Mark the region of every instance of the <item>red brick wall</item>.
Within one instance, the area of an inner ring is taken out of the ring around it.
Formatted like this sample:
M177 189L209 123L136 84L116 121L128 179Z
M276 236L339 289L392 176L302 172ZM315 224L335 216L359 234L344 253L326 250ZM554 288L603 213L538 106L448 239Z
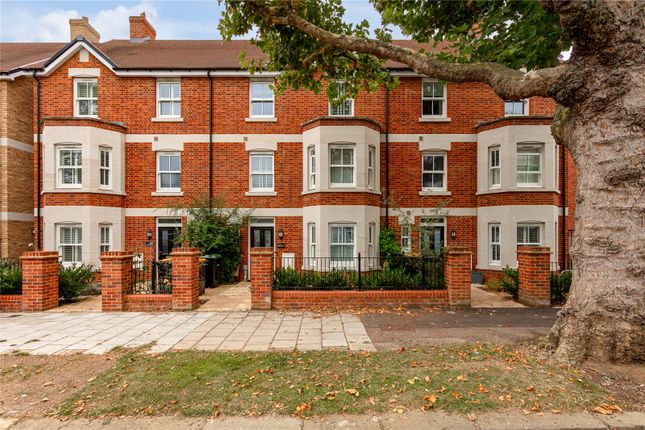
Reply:
M19 295L0 295L0 312L20 312L22 309L22 295L18 294Z
M174 248L171 254L172 262L172 309L181 311L186 310L195 310L199 305L199 291L200 287L199 270L199 259L200 251L196 248L180 247L182 248Z
M58 253L54 251L53 252L33 251L24 253L21 257L22 271L22 312L28 312L43 311L58 307Z
M281 310L330 307L337 308L362 307L392 305L414 305L418 306L448 305L448 292L444 290L401 290L399 291L272 291L272 308Z
M272 308L272 296L273 272L273 248L254 248L251 253L251 291L252 309L257 310L267 310Z
M127 294L123 296L124 304L124 311L137 312L159 312L172 310L172 294Z
M446 288L448 292L449 302L451 306L471 306L471 253L467 250L463 248L456 248L448 249L445 266L445 274Z
M519 246L517 252L519 265L518 269L519 273L518 277L519 281L518 299L520 302L530 306L550 306L550 249L547 247L525 246Z

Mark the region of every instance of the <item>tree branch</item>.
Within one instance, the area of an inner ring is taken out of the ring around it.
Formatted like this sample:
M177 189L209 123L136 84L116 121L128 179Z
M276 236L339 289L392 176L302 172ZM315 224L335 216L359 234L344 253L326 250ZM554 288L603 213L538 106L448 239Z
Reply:
M549 91L557 80L566 72L569 66L565 65L531 71L526 73L495 63L480 63L464 64L448 63L428 56L412 49L377 40L330 32L304 19L291 9L268 7L259 1L250 1L248 4L261 19L271 26L279 25L288 26L304 32L327 46L352 52L359 52L373 55L379 59L396 61L407 65L417 73L443 80L455 82L482 82L490 85L502 99L518 100L532 96L549 96Z

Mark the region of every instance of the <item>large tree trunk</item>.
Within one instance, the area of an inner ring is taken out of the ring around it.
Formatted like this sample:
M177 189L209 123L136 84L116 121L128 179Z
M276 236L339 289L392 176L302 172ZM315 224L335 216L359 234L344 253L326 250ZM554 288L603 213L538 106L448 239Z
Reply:
M553 129L556 139L568 146L576 162L578 181L573 251L573 283L571 293L550 334L554 361L575 364L588 358L616 361L645 360L645 98L644 9L641 3L607 3L607 9L585 24L591 12L566 14L571 10L560 10L564 25L572 29L573 41L586 40L576 44L571 61L576 67L554 92L555 100L563 101L571 108L559 110ZM587 35L576 34L577 24ZM604 40L590 35L594 29Z

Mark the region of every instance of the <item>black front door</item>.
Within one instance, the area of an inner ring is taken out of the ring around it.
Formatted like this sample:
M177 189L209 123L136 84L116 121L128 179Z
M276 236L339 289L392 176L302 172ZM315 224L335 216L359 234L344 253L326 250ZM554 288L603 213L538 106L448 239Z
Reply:
M274 244L274 227L251 227L250 234L251 248L260 247L266 247L273 248Z
M173 248L175 243L175 239L182 229L179 227L158 227L158 259L161 260L168 257Z

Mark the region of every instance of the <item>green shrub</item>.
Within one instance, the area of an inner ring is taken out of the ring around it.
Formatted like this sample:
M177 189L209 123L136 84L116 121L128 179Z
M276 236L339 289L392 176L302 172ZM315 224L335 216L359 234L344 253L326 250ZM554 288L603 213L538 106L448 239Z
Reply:
M0 294L21 294L22 286L22 273L20 265L16 261L4 259L0 259Z
M384 259L389 261L390 259L398 257L402 255L402 252L399 241L397 240L395 231L390 228L382 227L380 231L379 241L380 251L380 256Z
M565 302L569 292L572 280L572 271L564 271L559 274L552 272L550 282L551 302L554 304L561 304Z
M411 276L402 268L386 268L378 272L377 272L368 278L369 282L365 285L367 288L374 287L384 289L411 289L418 288L421 278L420 274Z
M519 283L519 274L518 270L507 266L503 270L504 275L501 280L501 285L503 290L511 295L514 299L518 299Z
M66 267L59 263L59 297L63 298L66 302L76 298L93 283L95 270L93 266L84 264L70 266Z

